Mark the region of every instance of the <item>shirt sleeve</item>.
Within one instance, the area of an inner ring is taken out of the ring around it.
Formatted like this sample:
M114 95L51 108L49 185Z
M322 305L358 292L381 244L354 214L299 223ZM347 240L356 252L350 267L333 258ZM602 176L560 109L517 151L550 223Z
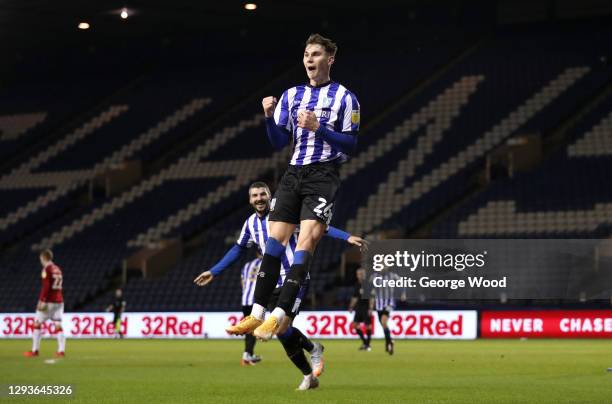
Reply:
M290 110L289 103L288 90L282 94L279 102L277 104L274 114L274 119L277 125L278 126L284 128L289 131L291 131L291 127Z
M51 288L51 281L52 283L51 277L49 273L46 268L45 268L42 273L43 282L42 284L42 288L39 296L39 300L43 302L46 302L49 293Z
M345 96L343 101L344 105L344 112L342 128L342 132L358 132L360 125L360 106L358 101L355 95L349 92Z
M244 223L240 234L236 242L239 246L245 248L249 248L253 245L254 241L254 240L251 233L250 232L248 224L248 218Z

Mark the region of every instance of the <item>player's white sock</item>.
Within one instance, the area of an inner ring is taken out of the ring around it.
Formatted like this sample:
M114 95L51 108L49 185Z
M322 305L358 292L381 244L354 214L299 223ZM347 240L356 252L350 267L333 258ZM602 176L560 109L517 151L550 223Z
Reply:
M263 320L265 312L265 308L262 306L256 303L254 303L252 307L251 315L260 320Z
M279 323L283 320L286 314L284 310L282 308L278 307L276 307L271 314L272 315L276 317Z
M41 329L34 329L33 332L33 340L32 351L35 352L39 350L41 338Z
M244 352L243 355L242 359L245 360L249 360L251 359L251 355L247 352Z
M58 352L65 352L65 343L66 339L64 334L63 331L61 331L57 334L58 348Z

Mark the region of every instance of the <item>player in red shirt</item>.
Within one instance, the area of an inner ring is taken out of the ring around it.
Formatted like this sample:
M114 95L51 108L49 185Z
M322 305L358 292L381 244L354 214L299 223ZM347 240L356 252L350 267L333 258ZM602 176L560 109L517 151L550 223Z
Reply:
M39 351L41 336L41 326L45 321L49 320L53 321L57 332L58 350L55 355L58 357L64 357L65 345L65 337L61 324L64 307L62 289L63 278L61 269L53 263L53 253L49 250L42 251L39 257L43 269L41 274L42 280L42 287L36 309L36 317L34 325L32 350L23 353L27 357L39 356Z

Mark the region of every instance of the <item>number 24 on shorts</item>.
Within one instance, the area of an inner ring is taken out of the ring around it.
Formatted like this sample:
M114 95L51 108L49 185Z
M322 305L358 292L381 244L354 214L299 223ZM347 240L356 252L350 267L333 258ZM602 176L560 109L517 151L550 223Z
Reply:
M327 220L329 222L331 218L331 210L333 206L333 203L330 203L327 207L327 201L324 197L319 197L318 200L320 203L313 209L314 213L321 216Z

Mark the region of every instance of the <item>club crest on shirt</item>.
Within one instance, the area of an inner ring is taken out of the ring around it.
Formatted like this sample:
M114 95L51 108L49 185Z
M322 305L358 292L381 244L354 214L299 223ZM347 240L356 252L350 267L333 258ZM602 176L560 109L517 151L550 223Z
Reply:
M333 99L329 97L325 97L323 101L322 106L323 108L330 107L332 104L333 103Z

